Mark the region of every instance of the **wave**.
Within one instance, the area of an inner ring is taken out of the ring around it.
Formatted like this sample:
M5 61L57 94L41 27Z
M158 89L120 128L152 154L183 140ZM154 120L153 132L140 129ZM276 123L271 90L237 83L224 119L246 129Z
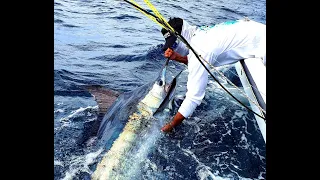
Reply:
M93 58L89 58L89 60L96 60L109 61L113 61L117 62L122 61L127 62L138 61L142 61L143 59L141 55L122 55L112 56L108 55L104 55L102 56L98 56Z
M80 28L80 26L78 26L70 24L62 24L62 26L72 28Z
M59 19L55 19L54 22L54 23L63 24L65 22Z
M109 18L120 20L128 20L131 19L129 20L136 19L142 19L139 17L125 14L121 14L123 15L114 16Z
M58 95L69 96L67 95L74 96L88 96L88 94L83 92L84 91L82 87L84 85L97 84L101 84L110 83L99 78L100 74L98 73L82 72L78 72L74 73L63 69L61 70L54 70L54 95Z
M223 5L220 9L229 13L237 14L238 15L242 16L243 17L248 15L244 13L243 13L240 11L236 9L232 9L224 6ZM228 19L230 19L229 17Z
M192 13L192 12L185 8L184 8L181 6L175 4L171 4L171 6L179 10L181 10L185 12Z

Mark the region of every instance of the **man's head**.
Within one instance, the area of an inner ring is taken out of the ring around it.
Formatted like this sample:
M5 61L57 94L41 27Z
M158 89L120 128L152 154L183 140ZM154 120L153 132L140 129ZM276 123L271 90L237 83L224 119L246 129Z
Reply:
M168 48L172 48L177 39L178 38L173 35L174 34L170 34L170 32L163 28L162 27L161 32L164 37L166 42L165 43L162 49L164 51L168 49ZM168 22L172 28L174 28L177 32L181 34L183 24L183 20L180 18L170 18Z

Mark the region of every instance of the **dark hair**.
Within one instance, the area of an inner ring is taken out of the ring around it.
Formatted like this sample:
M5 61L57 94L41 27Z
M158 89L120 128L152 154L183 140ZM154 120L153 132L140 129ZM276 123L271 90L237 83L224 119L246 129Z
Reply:
M162 49L164 51L168 48L169 48L173 45L177 38L173 35L167 30L163 28L162 27L161 31L166 41ZM183 22L183 19L176 17L169 19L168 24L173 28L180 34L181 34Z

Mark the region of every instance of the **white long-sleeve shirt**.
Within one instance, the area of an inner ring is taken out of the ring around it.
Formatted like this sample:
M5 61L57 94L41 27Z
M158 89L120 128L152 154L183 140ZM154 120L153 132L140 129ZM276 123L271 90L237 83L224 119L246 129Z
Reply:
M195 49L195 51L215 67L235 63L242 59L251 58L261 58L266 65L266 25L250 20L249 21L243 20L237 20L223 23L208 27L205 28L201 27L195 30L193 25L188 33L188 26L191 27L184 21L183 26L181 36L193 34L188 39L190 46ZM208 73L190 49L188 56L188 70L189 72L188 77L186 98L185 98L178 111L185 117L190 116L198 105L200 105L202 100L204 97L208 79ZM205 62L203 63L208 67L209 67Z

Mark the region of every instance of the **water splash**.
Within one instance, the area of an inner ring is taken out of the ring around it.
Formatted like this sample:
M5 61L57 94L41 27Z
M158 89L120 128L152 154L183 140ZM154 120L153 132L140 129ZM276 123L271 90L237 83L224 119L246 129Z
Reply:
M92 172L89 166L95 163L96 158L100 155L103 151L102 147L95 152L91 152L82 156L72 156L70 161L69 162L69 170L66 171L64 178L61 179L64 180L73 180L74 178L79 176L79 174L84 172L87 173L87 177L89 177Z

